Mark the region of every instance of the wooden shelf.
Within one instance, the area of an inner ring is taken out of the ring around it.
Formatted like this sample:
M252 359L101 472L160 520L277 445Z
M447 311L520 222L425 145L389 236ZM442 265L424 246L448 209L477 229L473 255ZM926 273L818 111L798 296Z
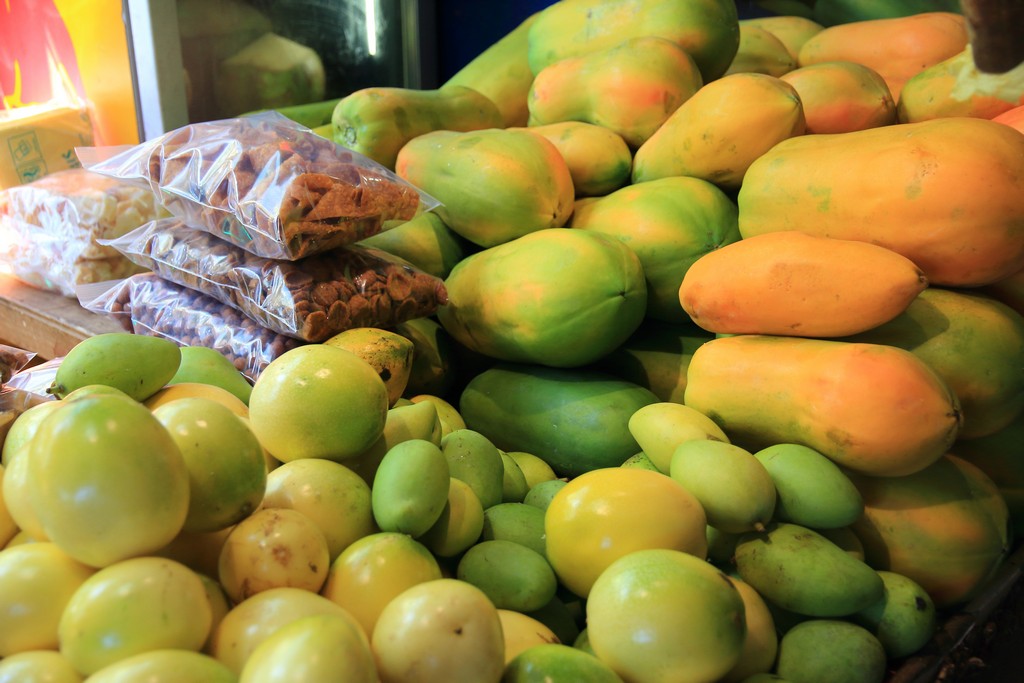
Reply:
M77 300L29 286L16 279L0 273L0 342L34 352L42 359L46 360L65 355L75 345L86 338L108 332L122 332L123 328L112 319L83 309Z

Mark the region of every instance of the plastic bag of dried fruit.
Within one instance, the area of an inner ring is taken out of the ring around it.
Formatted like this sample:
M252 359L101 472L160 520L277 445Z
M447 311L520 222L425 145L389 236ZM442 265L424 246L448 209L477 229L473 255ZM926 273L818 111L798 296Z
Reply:
M386 220L407 220L438 205L437 201L378 163L346 149L273 111L239 118L191 124L127 149L109 148L78 148L78 156L86 168L109 176L148 183L173 214L252 253L266 258L295 260L358 241L379 232Z
M143 270L113 248L99 244L100 238L114 238L166 214L149 188L79 169L71 169L53 173L31 183L10 188L0 192L0 258L12 275L32 285L73 297L77 285L125 277Z
M166 280L152 273L141 273L122 280L91 284L79 288L78 296L83 308L112 317L128 332L167 338L183 346L203 346L215 349L228 357L242 374L254 382L268 364L286 351L302 344L300 340L269 330L233 308L202 293Z
M20 348L4 344L0 344L0 389L7 385L13 376L19 372L28 365L37 354Z
M448 299L443 280L422 271L403 260L378 249L353 245L332 250L296 262L263 258L192 227L175 217L151 222L119 238L105 242L136 263L170 281L204 293L240 311L264 327L308 342L319 342L353 327L390 327L401 322L434 314Z

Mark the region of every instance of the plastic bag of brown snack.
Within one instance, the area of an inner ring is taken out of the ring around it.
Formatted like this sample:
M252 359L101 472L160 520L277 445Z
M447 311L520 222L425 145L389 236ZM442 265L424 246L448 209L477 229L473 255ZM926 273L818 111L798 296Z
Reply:
M84 308L115 318L128 332L167 338L183 346L204 346L215 349L228 357L242 374L253 382L270 362L288 350L303 343L299 340L268 330L235 309L206 295L163 279L152 273L143 273L121 280L82 286L77 294Z
M264 258L295 260L364 239L380 231L385 220L408 220L419 212L436 207L439 203L373 160L346 149L273 111L245 117L191 124L122 151L106 148L78 148L78 156L86 168L110 176L149 183L172 214Z
M172 217L152 222L117 239L105 242L134 262L168 280L203 293L242 312L265 328L310 342L319 342L353 327L388 327L415 318L430 316L448 300L443 280L424 272L401 259L378 249L353 245L332 250L296 262L261 258Z
M147 187L80 169L72 169L53 173L31 183L10 188L0 193L0 258L15 277L34 286L74 297L77 285L125 277L143 270L111 247L100 245L98 239L115 238L166 213L156 200L154 193Z
M0 390L11 380L10 379L28 365L37 354L20 348L4 344L0 344Z

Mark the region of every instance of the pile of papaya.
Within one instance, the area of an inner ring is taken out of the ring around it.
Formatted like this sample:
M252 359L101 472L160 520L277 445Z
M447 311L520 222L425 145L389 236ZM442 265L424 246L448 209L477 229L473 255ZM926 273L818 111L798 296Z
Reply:
M1024 532L1024 119L1024 64L1003 73L982 73L972 59L969 27L956 2L866 16L856 12L897 2L776 2L774 15L741 20L733 0L560 0L526 19L435 90L370 87L338 100L328 132L337 143L372 158L440 201L440 207L367 240L446 280L449 303L404 331L417 345L410 390L442 396L457 408L466 425L503 451L535 453L570 483L596 470L641 468L672 476L699 499L708 517L706 558L733 582L751 584L768 606L777 641L744 680L877 681L928 642L941 615L979 596ZM868 631L887 666L850 665L841 659L853 625ZM829 652L817 674L808 674L780 651L790 633L792 647ZM747 513L718 509L730 500L750 503ZM827 645L806 639L815 620ZM591 644L598 658L614 647L595 638ZM710 484L709 468L731 482ZM785 557L808 552L801 564Z

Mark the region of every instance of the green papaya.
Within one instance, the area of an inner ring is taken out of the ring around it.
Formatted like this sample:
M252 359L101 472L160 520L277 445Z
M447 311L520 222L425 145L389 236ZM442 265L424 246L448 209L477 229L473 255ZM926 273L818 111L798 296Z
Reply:
M706 83L725 73L737 50L739 42L738 15L736 5L732 0L575 0L571 2L557 2L542 10L528 33L528 58L531 69L535 75L543 68L557 61L608 47L633 37L654 36L668 39L682 47L696 62Z
M575 476L596 468L616 467L641 449L627 427L629 417L641 407L656 402L658 398L642 387L593 370L577 369L557 369L534 365L500 363L471 379L460 396L459 409L469 427L487 436L497 447L507 451L527 451L544 459L559 476Z
M740 73L761 73L777 77L781 76L797 67L797 61L780 39L768 30L760 27L740 23L740 48L725 74Z
M450 86L431 90L396 87L374 87L358 90L342 98L335 107L332 114L333 139L338 144L366 156L394 171L398 152L409 140L434 130L465 131L503 126L502 114L493 102L481 93L464 86Z
M398 154L395 168L397 174L442 203L436 210L449 228L480 247L492 247L541 229L562 227L567 221L573 209L575 191L568 165L556 147L544 138L526 131L493 128L467 132L447 130L423 134L408 142Z
M424 212L409 220L393 226L386 225L384 230L358 243L364 246L376 248L401 258L427 273L443 279L447 277L453 267L472 250L471 246L460 236L449 228L435 212Z
M966 460L981 469L997 486L1008 507L1014 533L1016 538L1024 538L1024 460L1021 456L1021 444L1024 444L1024 415L1021 415L1010 424L997 432L988 436L955 442L951 450L953 454Z
M691 177L673 176L621 188L587 206L572 217L570 224L573 228L598 232L618 239L638 256L642 265L648 292L646 317L670 323L686 323L690 318L680 305L679 291L684 275L691 264L703 255L739 240L738 209L725 193L709 181Z
M826 27L835 25L869 20L901 17L928 12L940 11L961 13L960 0L817 0L813 7L813 19Z
M646 290L641 263L635 254L621 242L595 232L555 228L534 232L511 242L475 253L456 264L446 282L449 303L437 311L437 318L449 335L469 349L498 360L541 364L554 367L578 367L594 361L618 347L641 323L646 305Z
M760 28L769 32L782 42L794 61L798 61L799 50L809 38L825 28L805 15L778 12L774 15L763 16L740 19L739 24L742 32L744 26L748 26Z

